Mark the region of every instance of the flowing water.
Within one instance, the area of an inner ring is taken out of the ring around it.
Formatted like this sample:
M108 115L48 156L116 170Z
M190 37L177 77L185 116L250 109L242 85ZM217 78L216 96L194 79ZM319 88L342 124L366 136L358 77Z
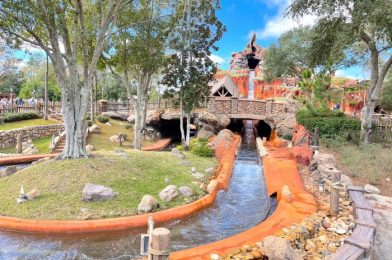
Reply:
M272 213L276 206L276 201L267 195L262 169L256 150L252 124L248 123L244 130L243 142L234 167L228 191L220 191L213 206L195 215L183 220L171 222L163 225L171 230L171 246L173 251L189 248L226 238L246 230L260 223ZM139 255L140 241L140 233L146 233L146 228L120 232L89 235L56 237L43 235L30 235L0 232L0 259L132 259Z

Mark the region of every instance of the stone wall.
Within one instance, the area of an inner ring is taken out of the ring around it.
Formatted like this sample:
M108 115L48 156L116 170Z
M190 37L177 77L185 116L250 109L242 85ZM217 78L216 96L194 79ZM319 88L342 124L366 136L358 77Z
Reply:
M233 115L237 114L246 115L255 115L266 116L272 114L280 113L284 113L285 108L285 104L281 102L274 102L271 100L250 100L246 99L230 98L218 97L210 100L208 104L208 112L215 114L229 114Z
M22 136L23 140L32 139L32 140L47 136L50 136L63 130L64 128L62 124L52 124L54 125L36 126L32 126L21 128L10 130L6 130L0 131L0 148L2 149L14 146L16 144L16 140L18 133L22 134Z

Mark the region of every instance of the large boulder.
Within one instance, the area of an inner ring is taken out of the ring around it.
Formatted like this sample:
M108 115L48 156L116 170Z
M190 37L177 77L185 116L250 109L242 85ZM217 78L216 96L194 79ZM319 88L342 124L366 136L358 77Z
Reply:
M260 244L260 246L263 250L264 254L270 259L279 260L298 260L303 259L293 248L288 240L279 237L273 236L269 236L265 238L264 238Z
M99 134L101 129L100 128L98 125L95 124L90 127L89 128L89 133L94 134Z
M316 161L318 165L325 164L331 165L334 166L336 165L336 161L335 157L331 154L323 153L318 153L320 152L316 153L315 152L313 159Z
M102 112L101 114L112 119L124 121L126 121L128 116L128 113L114 112L110 111L108 112Z
M150 111L147 113L146 122L147 125L154 125L158 124L161 118L161 115L166 111L164 110L157 110L155 111Z
M180 111L178 110L165 110L161 115L161 119L166 120L173 120L180 119Z
M174 185L169 185L159 193L159 195L160 199L166 202L170 202L171 201L177 197L179 193L178 192L178 188Z
M199 112L195 119L195 123L199 129L201 128L203 129L212 131L217 132L227 127L230 123L230 118L226 115L217 115L210 113L206 111Z
M231 131L227 129L224 129L219 132L217 136L210 144L213 148L214 147L219 144L219 145L223 145L226 147L230 147L231 144L234 140L235 134Z
M276 121L276 131L279 136L286 136L291 135L293 134L293 130L297 124L296 118L295 114L291 113L287 113L282 116L277 120Z
M17 167L15 166L9 166L4 169L5 170L0 171L0 177L6 177L11 175L17 172Z
M138 211L144 213L150 212L158 208L159 206L157 199L150 195L144 195L139 205L138 206Z
M116 194L111 188L100 185L88 183L89 184L86 184L83 190L82 197L82 201L86 202L97 201L109 200L113 199L116 195Z
M214 136L214 132L206 130L204 128L200 130L197 133L197 138L205 139L209 139L210 137Z
M134 122L135 124L135 114L133 113L134 114L130 114L127 118L127 120L128 122L133 124Z

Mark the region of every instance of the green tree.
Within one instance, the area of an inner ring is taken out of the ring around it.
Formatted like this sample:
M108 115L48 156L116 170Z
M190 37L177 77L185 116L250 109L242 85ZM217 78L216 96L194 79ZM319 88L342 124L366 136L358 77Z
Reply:
M135 113L135 132L134 145L135 149L141 149L142 134L142 130L145 126L147 110L147 104L152 81L162 67L167 36L170 31L169 22L170 15L164 15L171 12L173 1L140 0L128 9L122 10L122 14L119 19L119 26L129 23L129 13L133 13L132 26L128 29L122 31L113 37L112 45L106 52L106 58L103 59L104 63L109 66L113 74L117 76L121 81L127 92L128 98L133 101ZM135 100L132 94L132 81L136 83L136 91L137 97ZM114 50L111 49L114 45Z
M312 27L306 26L293 29L281 35L277 44L273 44L268 48L266 49L265 56L266 78L267 81L285 76L294 76L298 78L302 77L302 71L310 69L313 74L320 71L330 74L338 69L339 67L351 65L356 61L350 57L346 57L340 41L334 41L333 35L329 36L324 35L324 41L328 40L331 48L328 52L321 48L320 47L318 33L325 33L319 31L322 29L318 27Z
M389 73L388 81L387 79L384 86L384 87L382 91L381 98L381 104L383 108L389 111L392 111L392 73Z
M205 0L199 1L186 0L180 2L176 9L177 16L174 20L174 28L171 35L170 47L173 52L167 59L164 71L163 83L168 86L168 92L179 97L180 103L180 126L182 143L187 150L189 146L190 134L190 124L191 114L194 108L206 101L209 93L209 88L208 83L212 80L217 67L210 58L212 48L218 50L215 44L222 36L225 28L216 15L216 10L220 8L219 1L209 1ZM186 131L185 133L183 120L185 116L186 120ZM177 18L182 16L182 20Z
M369 86L367 90L367 98L361 114L361 139L365 144L370 142L370 138L373 130L373 116L375 108L379 100L383 84L386 76L392 64L392 2L388 0L349 0L294 0L289 8L289 13L295 17L299 17L305 14L312 14L317 16L318 20L316 24L317 30L316 34L318 38L318 49L323 51L322 53L331 53L333 50L334 43L338 42L339 49L345 49L345 55L346 57L355 52L354 46L364 46L365 53L368 57L371 77Z
M0 5L0 36L14 47L20 47L23 42L43 49L49 57L53 66L58 84L61 88L62 109L64 114L64 121L66 136L66 143L61 158L74 158L87 157L84 135L87 125L85 119L90 99L90 93L99 59L110 35L117 29L115 25L120 11L132 1L124 0L93 1L89 0L72 0L68 1L60 0L17 0L13 1L2 1Z

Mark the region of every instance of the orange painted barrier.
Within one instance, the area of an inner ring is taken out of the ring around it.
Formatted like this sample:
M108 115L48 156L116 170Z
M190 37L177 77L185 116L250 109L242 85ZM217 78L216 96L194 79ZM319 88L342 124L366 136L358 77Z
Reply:
M155 143L151 145L144 147L142 147L141 151L161 151L165 149L172 141L172 139L171 138L167 138L165 139L161 139L159 140Z
M287 148L275 148L270 145L268 148L268 155L263 158L263 165L268 193L270 195L277 193L279 202L276 211L267 220L248 230L226 239L201 246L185 250L172 253L170 259L174 260L185 259L192 259L197 260L210 259L211 254L227 255L246 244L254 244L259 241L261 241L264 237L278 233L282 228L291 226L292 224L301 222L306 217L317 211L317 206L313 197L303 189L303 185L294 159ZM288 198L282 196L281 191L284 185L288 186L292 196Z
M123 230L139 227L143 227L147 226L149 216L153 216L155 223L159 224L170 221L187 217L198 212L203 209L212 205L215 200L219 187L227 187L236 156L238 145L240 141L240 137L236 136L233 142L230 142L228 146L218 144L214 152L218 155L225 153L225 157L220 160L217 177L219 184L215 191L192 203L174 208L152 213L126 217L109 219L93 220L80 221L74 220L65 221L55 220L36 220L22 219L10 217L0 217L0 230L36 233L73 234Z
M0 166L7 165L19 164L24 163L30 163L37 160L49 157L52 158L56 157L59 154L36 154L34 155L18 156L12 157L8 157L0 158Z

